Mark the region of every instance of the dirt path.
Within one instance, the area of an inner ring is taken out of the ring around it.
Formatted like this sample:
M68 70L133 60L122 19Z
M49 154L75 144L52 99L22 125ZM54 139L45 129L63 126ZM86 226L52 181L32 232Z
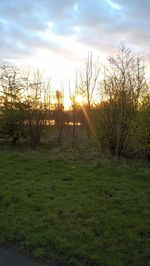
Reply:
M37 262L32 258L24 254L17 249L13 247L0 247L0 266L59 266L56 263L52 262L45 264Z

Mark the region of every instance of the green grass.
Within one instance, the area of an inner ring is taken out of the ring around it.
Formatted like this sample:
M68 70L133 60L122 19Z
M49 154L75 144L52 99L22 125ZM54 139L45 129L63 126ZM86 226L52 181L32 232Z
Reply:
M100 160L95 163L91 162L89 158L86 163L81 160L65 159L52 157L49 153L39 152L33 152L5 151L0 151L0 243L9 242L20 246L26 249L38 257L42 257L46 259L54 258L62 265L82 266L111 265L136 265L148 265L148 261L150 252L149 247L149 217L149 187L150 167L141 163L135 163L117 162L111 163L107 160Z

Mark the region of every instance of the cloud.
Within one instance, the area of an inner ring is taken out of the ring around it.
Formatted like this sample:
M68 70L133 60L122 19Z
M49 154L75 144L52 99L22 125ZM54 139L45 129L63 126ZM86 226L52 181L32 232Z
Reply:
M41 49L45 49L52 52L69 58L73 58L73 55L78 52L74 50L74 46L69 47L68 39L69 39L90 49L96 49L107 54L111 53L119 43L119 42L124 41L130 46L143 53L149 53L150 34L149 30L150 26L150 18L149 16L150 4L149 0L135 0L105 0L101 1L97 0L41 0L43 1L29 0L24 1L20 0L1 0L0 17L0 34L1 38L0 47L0 58L18 58L37 54L35 53ZM66 38L66 42L61 40L61 38Z

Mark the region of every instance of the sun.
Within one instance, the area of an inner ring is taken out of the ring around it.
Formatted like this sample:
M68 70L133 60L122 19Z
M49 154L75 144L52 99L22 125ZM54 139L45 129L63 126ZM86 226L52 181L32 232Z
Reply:
M64 98L64 106L65 110L70 110L72 104L69 96L67 93L65 93ZM77 95L75 98L75 102L78 106L82 106L83 105L85 100L83 96L81 95Z
M70 96L65 93L64 98L64 104L65 110L69 110L71 107L71 101L69 97ZM75 97L75 101L78 106L82 106L84 102L84 99L82 95L78 95Z
M77 94L76 99L77 104L82 105L83 105L83 103L84 99L82 95L78 95Z

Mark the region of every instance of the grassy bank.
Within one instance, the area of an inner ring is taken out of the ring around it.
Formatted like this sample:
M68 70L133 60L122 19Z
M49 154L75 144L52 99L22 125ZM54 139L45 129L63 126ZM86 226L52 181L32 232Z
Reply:
M23 247L38 257L49 258L53 258L63 265L79 265L83 266L92 265L148 265L149 253L149 208L150 169L148 165L132 162L128 163L124 162L120 163L100 160L95 163L88 161L68 159L64 156L58 158L52 157L48 153L40 152L29 152L5 151L0 151L0 243L10 242L19 245Z

